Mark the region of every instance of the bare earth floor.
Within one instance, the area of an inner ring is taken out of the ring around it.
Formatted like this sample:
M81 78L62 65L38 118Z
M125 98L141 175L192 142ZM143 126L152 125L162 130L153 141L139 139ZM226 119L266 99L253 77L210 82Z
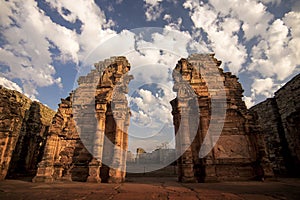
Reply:
M274 199L300 199L300 179L288 179L268 180L264 182L251 181L245 182L200 183L188 184L178 183L174 177L137 177L133 178L128 178L126 182L121 184L100 184L73 182L43 183L32 183L27 181L13 180L8 180L0 181L0 200L12 200L16 199L29 200L37 200L41 199L54 200L67 200L71 199L78 200L89 199L93 200L99 199L124 200L122 199L139 200L150 199L161 200L166 199L170 200L195 199L219 199L223 200L232 199L236 200L241 199L269 200Z

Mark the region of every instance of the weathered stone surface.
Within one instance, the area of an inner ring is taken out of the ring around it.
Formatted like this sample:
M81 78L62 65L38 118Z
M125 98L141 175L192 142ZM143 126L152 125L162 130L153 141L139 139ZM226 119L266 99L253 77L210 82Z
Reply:
M190 101L189 96L191 92L196 93L200 111L198 132L194 141L190 141L189 133L193 120L186 118L183 114L189 115L195 111L186 104L178 104L178 100L172 100L175 130L176 134L180 127L186 132L177 144L177 148L188 148L178 160L178 168L179 180L185 182L238 179L247 179L257 176L256 171L264 171L264 175L272 175L268 167L268 161L265 157L265 146L259 135L259 131L254 122L254 118L249 113L242 99L242 88L236 77L219 69L220 62L214 59L212 55L204 55L198 54L185 59L181 59L175 69L191 87L193 92L186 88L176 80L174 87L180 97ZM129 111L126 98L127 86L132 77L126 75L130 67L125 57L115 57L95 64L96 70L92 70L88 75L79 79L79 88L73 92L69 98L63 100L50 128L50 135L48 139L43 160L34 181L75 180L73 173L73 166L77 166L74 151L76 144L80 144L82 150L81 154L88 155L81 164L81 180L92 182L124 182L126 167L126 158L128 141ZM199 159L199 150L208 130L210 124L224 122L224 126L221 136L211 152L204 158ZM225 120L216 116L214 120L211 115L212 97L226 103L226 116ZM221 98L218 87L208 87L205 79L210 79L210 84L225 83L225 99ZM80 131L75 130L74 120L76 121ZM219 76L215 76L213 68L217 69ZM69 134L64 133L67 129Z
M287 174L294 176L299 176L300 174L299 170L300 166L300 95L300 74L299 74L277 91L274 97L270 98L259 104L251 108L251 112L255 113L258 117L257 123L261 126L264 140L267 145L267 154L272 164L272 168L275 174Z
M128 142L129 110L127 100L125 95L127 92L127 86L132 77L126 74L130 70L130 66L125 57L113 57L95 64L95 69L90 72L87 76L80 77L78 81L78 88L67 98L62 100L49 131L50 135L48 137L42 162L39 165L37 176L32 180L38 182L42 181L49 182L56 180L75 180L93 182L121 182L125 180L126 162L126 157Z
M54 117L51 125L49 129L49 134L45 147L44 154L42 160L39 164L37 173L33 180L35 182L39 182L43 181L47 182L51 182L54 180L65 180L70 181L74 180L81 181L85 181L88 175L88 165L92 157L89 153L85 148L81 141L75 125L73 117L71 95L71 96L65 99L61 99L58 110Z
M274 98L268 100L248 110L242 100L243 90L237 77L228 72L224 73L218 66L222 63L215 59L213 55L205 54L195 54L186 59L180 59L174 70L174 89L177 93L177 98L171 101L175 133L182 131L182 135L176 139L176 149L186 149L178 161L178 171L179 181L190 182L249 179L254 177L271 176L275 173L283 174L287 172L298 174L300 155L299 133L300 105L299 100L300 74L276 93ZM121 182L125 180L127 150L128 146L128 130L130 114L126 97L128 83L133 77L127 74L131 67L125 57L113 57L95 64L95 69L85 76L80 77L78 81L78 88L65 99L61 99L58 110L52 121L53 111L42 105L29 99L17 92L0 87L0 178L13 177L22 173L30 175L37 172L33 181L40 182L51 182L55 180L99 182ZM209 141L217 141L212 150L202 158L199 153L205 137L209 135L208 130L210 134ZM192 139L190 133L194 131L193 124L197 122L196 137ZM224 118L218 111L225 105L226 114ZM224 100L218 84L223 84L225 95ZM224 124L219 138L217 128L219 124ZM213 115L212 107L216 108L217 115ZM190 98L192 94L196 95L196 101ZM191 105L198 105L195 110ZM198 116L198 121L192 116Z
M176 142L176 148L184 148L189 142L192 133L191 124L196 119L192 119L199 116L199 125L196 136L192 143L178 160L179 181L186 182L194 182L224 180L237 180L254 178L257 174L256 171L264 172L265 175L272 175L268 165L268 161L265 157L265 148L263 140L259 136L259 130L255 123L254 119L247 109L242 99L243 90L239 82L237 77L228 72L224 73L218 66L222 63L216 60L213 55L203 54L192 55L187 59L181 59L178 63L173 72L174 82L174 89L177 93L177 98L171 101L175 130L176 135L179 131L181 135ZM217 139L218 129L210 129L210 135L207 135L209 127L218 127L219 123L224 123L219 140L210 152L203 158L199 158L199 152L204 139L207 136L212 141ZM191 110L188 105L184 105L184 101L191 101L189 98L192 92L184 86L183 82L188 83L197 96L200 114L194 113L196 108ZM225 119L222 119L222 113L212 116L212 107L218 111L225 105L226 115ZM222 98L222 88L219 84L224 84L225 93ZM180 74L179 79L175 74Z
M16 91L10 90L0 86L0 168L0 179L4 179L6 177L17 177L20 175L31 175L35 174L37 167L37 163L40 161L49 127L54 113L55 112L38 102L33 102L28 98L22 94Z

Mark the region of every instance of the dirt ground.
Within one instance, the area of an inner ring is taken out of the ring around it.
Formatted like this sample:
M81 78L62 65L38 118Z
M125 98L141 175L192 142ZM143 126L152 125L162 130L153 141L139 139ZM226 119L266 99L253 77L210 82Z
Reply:
M185 199L189 200L206 199L216 199L227 200L232 199L236 200L241 199L269 200L274 199L300 199L300 179L287 179L267 180L263 182L254 181L242 182L203 183L184 184L177 182L175 177L133 177L127 179L126 183L118 184L105 184L73 182L39 183L33 183L28 181L14 180L8 180L0 181L0 200L12 200L16 199L29 200L38 200L42 199L53 200L87 200L91 199L110 200L145 200L149 199L162 200L180 200Z

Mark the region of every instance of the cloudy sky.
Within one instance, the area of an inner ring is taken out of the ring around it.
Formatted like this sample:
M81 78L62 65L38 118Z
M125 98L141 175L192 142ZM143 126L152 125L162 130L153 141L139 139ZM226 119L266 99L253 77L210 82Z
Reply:
M226 71L230 71L239 77L244 89L245 100L248 107L272 96L275 91L299 72L300 53L300 3L296 0L211 0L199 1L188 0L184 1L174 0L139 0L135 1L123 0L43 0L39 1L29 0L23 1L9 0L0 2L0 84L19 91L47 105L55 110L61 97L66 97L72 89L78 75L84 75L83 63L89 64L113 55L126 55L131 64L135 78L143 79L143 83L139 82L132 83L129 99L134 110L133 117L137 126L147 126L146 122L152 126L163 127L162 131L171 124L170 106L166 103L173 98L172 85L170 78L170 71L180 57L186 57L193 52L206 53L215 52L215 57L223 61L222 67ZM136 41L134 34L140 33L146 27L157 27L151 29L150 39L141 38ZM148 105L160 105L160 109Z

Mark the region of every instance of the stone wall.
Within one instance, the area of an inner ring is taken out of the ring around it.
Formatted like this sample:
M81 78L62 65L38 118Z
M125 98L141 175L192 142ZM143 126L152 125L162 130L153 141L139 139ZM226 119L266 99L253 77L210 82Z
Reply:
M73 116L71 95L65 99L61 99L58 110L53 119L52 124L49 129L49 135L48 135L42 160L39 164L38 167L37 173L33 180L35 182L51 182L55 180L78 181L86 181L88 174L88 165L92 158L90 154L85 148L80 139Z
M58 111L53 119L49 132L42 161L39 165L37 173L33 181L38 182L51 182L57 180L62 180L96 182L121 182L125 180L126 164L126 157L128 141L129 111L127 100L125 95L127 92L127 86L132 77L126 74L130 70L130 66L125 57L112 57L95 64L95 69L85 76L78 78L78 88L70 94L68 98L62 99Z
M267 154L272 164L272 168L275 174L288 174L292 176L299 176L300 158L300 87L300 75L298 75L287 83L280 89L276 92L274 97L270 98L259 104L254 106L249 110L258 116L258 123L261 127L265 142L267 145Z
M243 90L239 82L237 77L228 72L224 73L222 69L217 67L222 63L215 59L213 55L203 54L195 54L186 59L181 59L176 66L173 73L174 81L174 89L177 93L177 98L171 101L175 130L175 134L181 134L176 139L176 149L186 149L178 161L179 181L186 182L195 182L225 180L238 180L254 178L263 172L267 176L272 176L269 166L268 161L265 157L265 148L263 140L259 137L259 130L252 115L248 111L242 99ZM200 149L211 144L213 148L201 157ZM198 129L190 130L194 123L199 123ZM197 132L195 139L191 136L193 131ZM190 98L194 91L196 97L194 100ZM199 107L192 108L197 102ZM191 89L189 89L187 85L191 85ZM224 113L221 112L224 107ZM189 145L191 141L193 145Z
M215 59L213 54L195 54L186 59L179 60L173 72L174 84L174 89L177 93L177 98L171 101L173 118L176 136L176 150L183 154L178 160L178 171L179 181L188 182L193 182L248 179L276 174L283 174L287 172L294 175L298 173L300 156L299 128L300 114L299 92L300 74L275 93L275 97L267 100L251 108L250 113L242 99L243 90L236 76L219 68L221 62ZM55 180L60 180L98 182L124 182L126 171L126 159L128 144L128 130L130 114L126 97L128 83L133 77L127 74L131 67L125 57L113 57L95 64L95 69L85 76L80 77L78 81L78 88L71 93L69 97L62 99L56 114L48 108L37 102L33 102L28 98L18 92L0 87L0 179L7 177L15 178L23 174L31 175L37 172L33 181L51 182ZM201 154L202 150L212 144L213 148L205 155ZM220 111L223 107L226 111L223 115ZM195 137L190 136L193 131L196 133Z
M42 155L46 137L48 132L48 128L51 123L52 118L54 114L52 110L38 102L32 101L24 95L16 91L7 89L1 86L0 87L0 168L0 179L7 177L17 178L17 177L26 175L26 176L35 174L37 168L37 164L41 159L41 155Z

